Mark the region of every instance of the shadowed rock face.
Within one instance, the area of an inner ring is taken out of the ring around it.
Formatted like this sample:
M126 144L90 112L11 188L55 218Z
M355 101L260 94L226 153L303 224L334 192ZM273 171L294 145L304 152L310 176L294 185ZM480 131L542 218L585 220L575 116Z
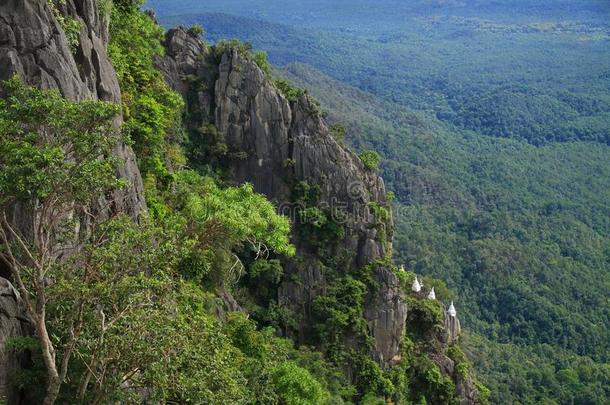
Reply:
M328 126L307 94L290 103L277 89L254 62L229 46L218 58L197 39L182 29L173 29L166 36L167 57L157 60L157 65L164 73L169 84L189 100L188 110L194 111L195 126L212 123L223 133L230 148L245 153L245 158L224 162L230 179L236 183L251 182L256 190L276 202L283 213L294 214L292 202L294 185L301 181L320 186L318 206L337 209L343 213L341 221L345 228L344 238L336 243L332 253L346 256L344 270L360 268L391 253L392 219L377 224L369 208L369 203L386 204L384 182L377 174L365 168L360 159L331 136ZM374 268L374 276L380 287L376 294L367 298L365 314L371 335L376 340L373 355L383 366L390 365L399 351L399 343L405 324L406 310L398 280L392 271L382 266ZM279 290L279 301L301 315L298 338L304 342L308 337L313 299L326 292L327 282L315 247L300 237L296 222L292 238L300 261L285 261L286 278Z
M5 80L17 75L28 84L44 89L58 89L66 99L77 101L89 99L121 102L121 94L117 78L106 52L108 37L108 25L100 15L96 0L68 0L61 8L62 15L71 16L81 23L78 47L72 53L65 35L49 7L47 0L1 0L0 5L0 80ZM26 332L23 327L25 314L12 294L7 280L0 277L0 399L6 394L8 404L21 401L16 392L6 390L6 377L12 374L19 365L19 359L4 347L6 339L15 336L21 336ZM93 206L99 212L123 212L135 218L146 208L142 182L133 151L127 145L118 145L114 152L124 163L119 169L119 175L131 183L132 187L125 191L118 191L109 196L102 196ZM22 206L16 205L8 214L10 221L26 236L30 234L31 216ZM81 230L87 233L87 223L81 223ZM117 117L116 126L120 125L121 117Z
M7 279L0 277L0 402L4 400L7 404L18 403L20 396L20 391L11 384L14 373L22 367L24 359L18 352L6 346L7 339L26 336L29 334L32 329L28 321L24 316L24 312L19 294Z

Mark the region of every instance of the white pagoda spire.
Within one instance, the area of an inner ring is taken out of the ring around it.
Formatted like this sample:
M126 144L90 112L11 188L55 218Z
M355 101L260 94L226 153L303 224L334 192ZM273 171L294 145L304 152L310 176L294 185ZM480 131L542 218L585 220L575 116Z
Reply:
M421 286L418 280L417 276L416 276L414 281L412 285L412 291L416 293L419 293L421 290Z
M400 269L401 272L405 272L404 264L401 264Z
M452 317L456 317L457 313L456 314L456 310L454 306L454 305L452 300L449 308L447 312Z
M428 299L435 300L436 298L435 290L433 286L427 297Z

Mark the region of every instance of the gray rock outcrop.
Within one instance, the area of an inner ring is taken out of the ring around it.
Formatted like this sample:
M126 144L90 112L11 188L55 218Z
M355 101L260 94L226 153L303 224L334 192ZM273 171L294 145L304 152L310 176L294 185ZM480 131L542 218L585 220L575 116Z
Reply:
M10 404L18 402L21 395L18 389L12 382L18 372L22 368L24 361L24 356L19 350L13 349L7 344L10 339L20 337L28 336L31 332L32 328L24 314L24 309L18 292L7 279L0 277L0 402Z
M229 148L243 153L241 159L230 159L224 162L229 178L236 183L251 182L256 190L277 203L281 211L296 220L293 192L294 185L302 181L319 186L317 205L337 214L336 220L345 228L343 239L337 241L331 255L343 255L344 270L357 269L391 254L392 218L378 220L370 209L371 204L386 205L384 181L373 171L368 170L357 156L331 136L329 128L312 99L307 94L290 103L256 64L234 47L227 47L217 56L183 28L169 30L166 39L167 56L158 60L156 64L165 75L167 82L190 101L188 108L196 112L197 125L214 124L223 135ZM384 366L391 364L399 353L399 343L405 326L406 308L397 277L385 266L374 266L374 277L380 288L374 295L367 298L365 312L370 335L375 339L373 356ZM286 278L279 290L279 301L300 315L298 338L303 341L308 334L313 300L326 291L327 281L315 248L298 234L299 223L295 221L293 238L300 261L285 261Z
M455 382L455 394L460 405L464 405L481 404L479 392L475 384L471 371L469 370L464 374L460 372L455 362L444 353L439 353L437 354L432 354L431 357L433 361L438 367L443 374L448 376Z

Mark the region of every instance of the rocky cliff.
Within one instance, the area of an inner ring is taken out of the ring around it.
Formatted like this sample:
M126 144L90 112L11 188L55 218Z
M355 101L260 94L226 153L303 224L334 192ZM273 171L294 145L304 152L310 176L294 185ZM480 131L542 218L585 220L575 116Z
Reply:
M18 403L22 393L11 383L15 371L20 369L24 364L24 357L17 351L6 346L6 342L12 338L24 336L28 335L31 331L31 327L28 320L24 315L24 310L21 304L20 295L8 280L0 277L0 401L5 400L7 404Z
M213 126L218 130L232 155L218 160L217 164L223 167L229 182L251 182L256 189L278 204L281 211L293 219L293 242L297 248L297 260L284 260L285 277L278 290L278 303L290 308L299 320L296 338L308 344L314 319L312 310L316 297L327 295L332 272L348 273L369 267L374 286L365 297L363 316L366 321L368 335L374 341L370 355L385 369L401 361L401 340L405 333L407 313L404 291L396 274L381 259L391 255L392 217L379 218L372 206L384 207L388 205L383 181L374 171L367 169L357 156L334 138L317 104L306 94L288 100L269 76L238 46L207 46L194 35L181 28L169 30L165 39L166 56L156 61L167 82L187 100L187 125L192 129ZM471 375L458 372L457 362L447 355L448 342L443 331L437 336L436 327L430 330L425 346L429 347L428 356L444 375L455 383L455 392L461 404L477 404L480 400ZM315 185L314 205L331 212L330 216L345 230L336 241L325 240L324 250L301 231L307 226L298 214L303 202L301 184ZM347 336L343 344L348 347L358 344L354 336ZM207 136L196 130L190 136ZM330 256L334 259L329 263L324 259Z
M277 203L283 213L293 217L295 228L293 238L299 260L287 260L284 266L287 273L278 291L280 303L290 308L300 316L298 339L307 341L311 320L311 309L314 298L325 293L328 283L318 249L299 232L300 223L298 215L299 202L295 195L295 186L304 183L316 187L315 205L331 212L332 217L345 229L340 239L333 242L328 254L342 257L342 271L356 270L391 254L392 218L376 218L370 207L387 205L384 182L374 171L368 170L356 155L333 138L317 106L309 96L303 95L292 101L287 100L257 64L235 47L212 50L182 28L168 31L166 40L167 56L157 62L171 86L190 100L192 126L213 125L222 133L229 149L243 153L237 158L224 160L224 166L232 182L251 182L256 190ZM368 332L375 342L372 355L385 367L399 354L399 344L404 328L407 310L396 275L387 267L374 265L373 276L379 286L378 290L367 298L364 314L368 324Z
M17 75L29 84L44 89L58 89L65 98L76 101L90 99L120 102L121 93L115 72L106 53L108 38L108 23L102 14L95 0L67 0L58 8L52 8L47 0L3 0L0 4L0 80L5 80ZM8 403L18 403L17 393L4 390L9 379L21 362L6 345L7 338L22 336L28 331L27 320L19 302L18 295L8 280L9 273L0 263L0 400L4 394ZM131 148L126 145L118 145L114 153L125 163L119 169L120 176L128 180L132 186L125 191L118 191L109 196L101 196L95 207L126 213L136 218L146 208L141 177ZM10 219L24 235L28 235L32 219L24 208L16 205L9 214ZM58 19L69 18L79 30L75 33L78 37L72 47ZM80 230L86 233L87 225L83 222ZM121 118L117 117L116 126L120 125Z

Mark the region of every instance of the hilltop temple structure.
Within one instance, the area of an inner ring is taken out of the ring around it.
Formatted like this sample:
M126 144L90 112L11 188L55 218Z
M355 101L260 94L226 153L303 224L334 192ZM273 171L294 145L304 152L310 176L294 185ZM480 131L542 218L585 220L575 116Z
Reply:
M459 337L461 330L460 322L458 318L454 303L451 301L449 308L444 312L445 322L445 334L449 343L456 341ZM421 280L416 276L415 277L411 289L415 296L420 299L425 299L436 300L436 292L433 286L426 295L424 288L423 280ZM404 265L399 268L404 272Z

